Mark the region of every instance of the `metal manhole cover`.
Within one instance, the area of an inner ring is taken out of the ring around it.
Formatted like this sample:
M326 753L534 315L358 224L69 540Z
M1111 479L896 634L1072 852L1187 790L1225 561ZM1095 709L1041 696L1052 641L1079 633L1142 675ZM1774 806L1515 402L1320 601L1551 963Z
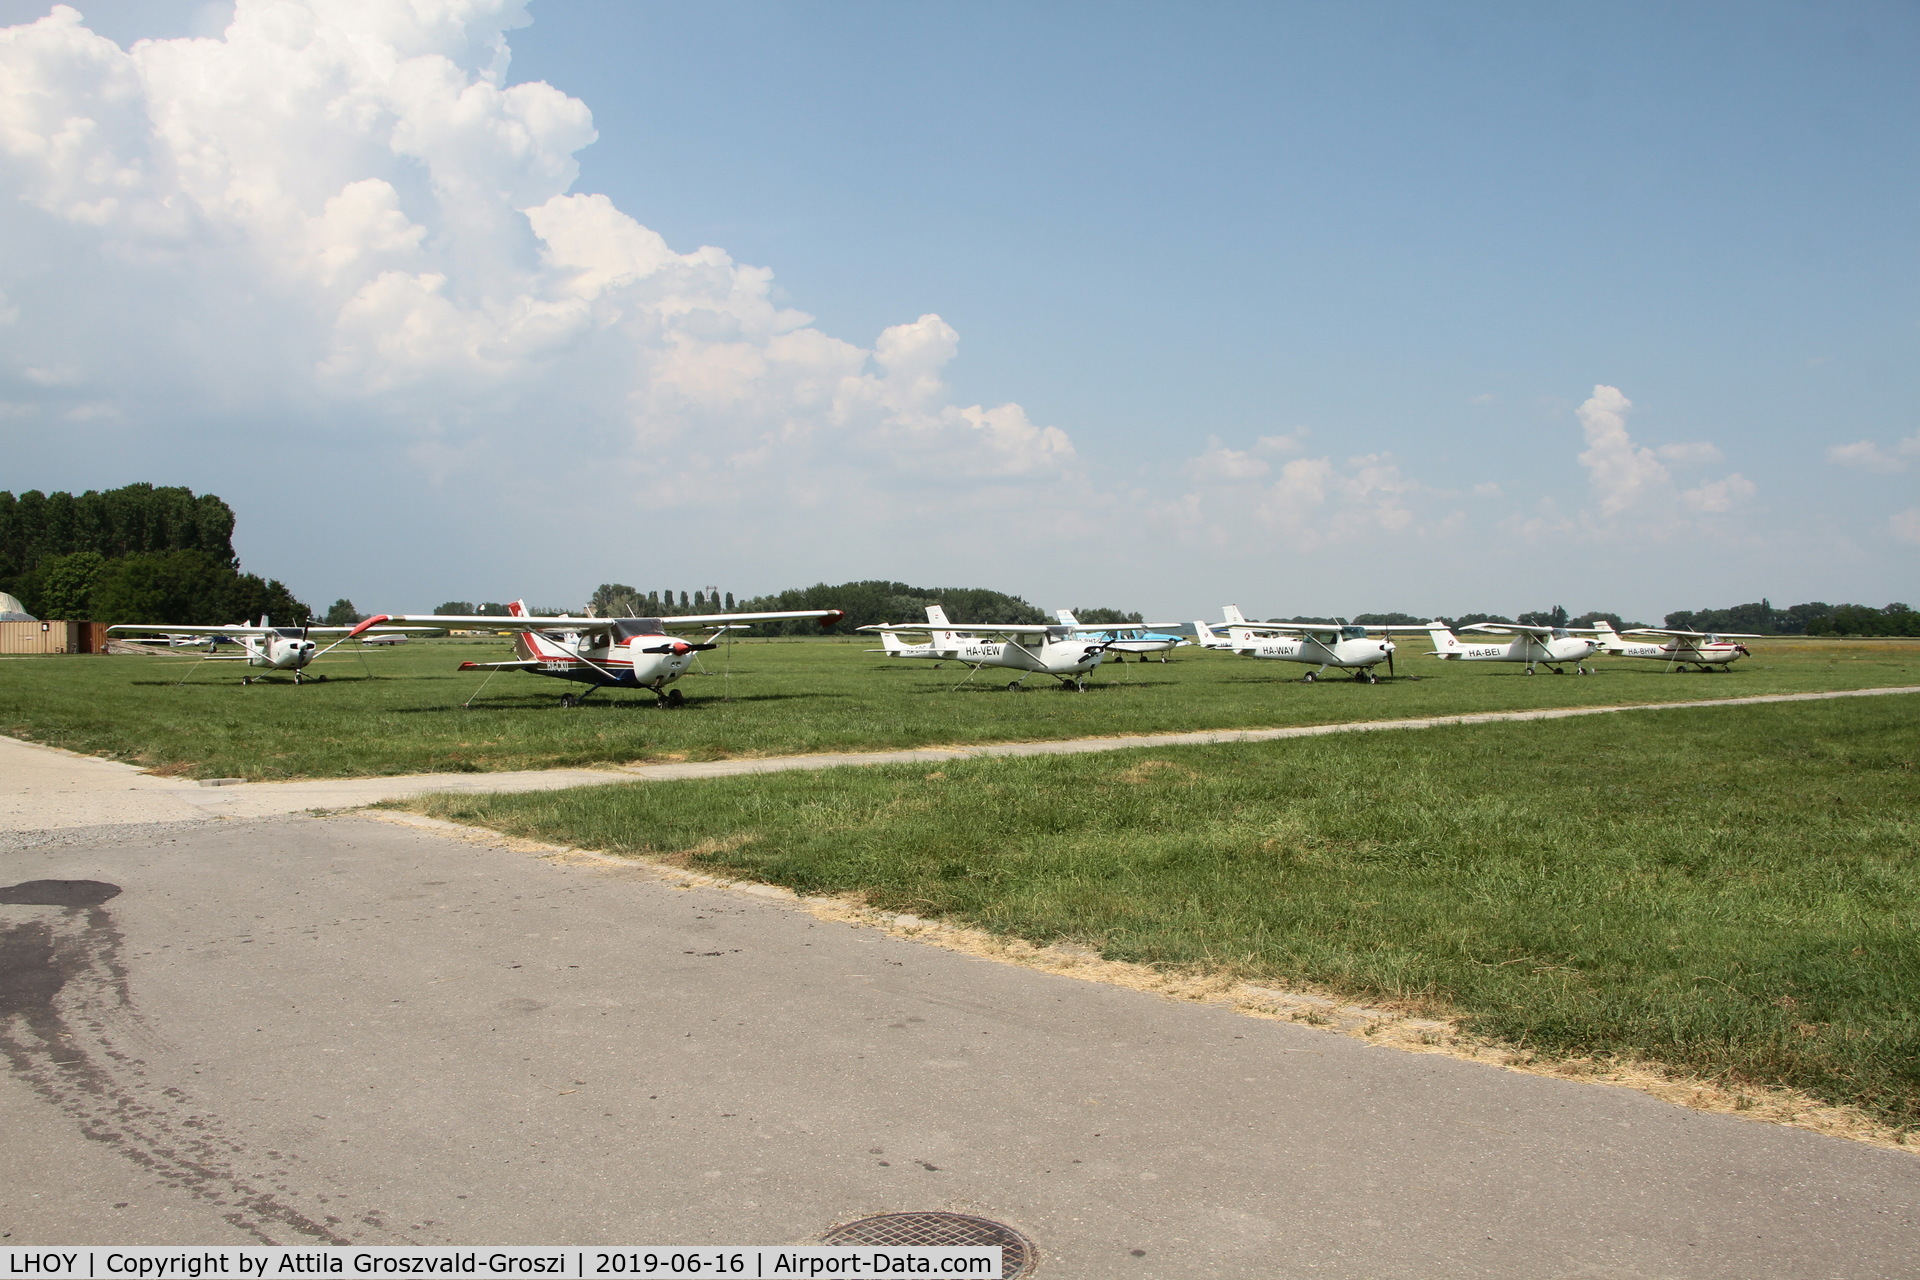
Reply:
M831 1228L820 1237L821 1243L837 1245L928 1246L1000 1246L1002 1250L1002 1278L1010 1280L1030 1275L1038 1254L1032 1242L1007 1224L975 1216L946 1212L913 1212L876 1215Z

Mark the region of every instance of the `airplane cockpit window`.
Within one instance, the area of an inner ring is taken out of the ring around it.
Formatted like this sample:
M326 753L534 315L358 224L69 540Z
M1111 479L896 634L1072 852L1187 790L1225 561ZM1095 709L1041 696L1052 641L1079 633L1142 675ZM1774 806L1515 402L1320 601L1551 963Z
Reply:
M1073 635L1071 629L1064 626L1054 626L1047 629L1045 633L1045 638L1050 641L1066 640Z
M280 638L299 640L302 636L302 630L298 628L274 628L275 632Z
M614 639L619 642L624 642L635 636L664 635L664 620L656 618L623 620L617 622L614 629Z
M1568 631L1564 628L1557 627L1552 629L1551 634L1552 638L1557 639L1564 639L1568 638Z
M1341 628L1339 635L1342 640L1365 639L1367 634L1366 627L1350 625Z

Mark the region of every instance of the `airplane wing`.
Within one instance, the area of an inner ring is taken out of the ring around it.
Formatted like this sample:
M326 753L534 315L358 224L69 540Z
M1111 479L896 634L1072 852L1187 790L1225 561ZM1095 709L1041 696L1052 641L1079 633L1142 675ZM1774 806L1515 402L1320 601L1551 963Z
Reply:
M660 620L667 629L682 627L705 628L726 625L746 626L755 622L816 619L823 630L831 627L846 616L843 610L802 610L749 613L738 613L665 617Z
M509 669L532 670L548 665L540 661L526 660L510 660L512 661L484 662L463 661L457 669L464 670L486 669L490 670Z
M1557 630L1566 631L1566 628L1513 623L1477 623L1457 628L1461 632L1481 632L1497 634L1511 634L1550 635Z
M1137 631L1166 631L1183 624L1172 622L1156 622L1152 623L1097 624L1081 623L1070 624L1070 629L1078 632L1089 633Z
M611 631L619 620L602 618L546 617L495 615L466 616L452 615L383 615L360 625L370 630L375 625L393 624L430 630L490 631L508 633L531 631L561 630L580 632Z
M1620 633L1626 635L1657 635L1696 639L1720 638L1724 639L1771 638L1757 633L1702 632L1676 629L1652 628L1633 628Z
M410 634L433 634L441 632L446 628L435 626L404 626L376 625L368 627L335 625L331 626L313 626L305 629L311 636L346 635L387 635Z
M857 629L863 631L903 633L924 633L952 631L963 635L975 637L997 635L1036 635L1063 629L1061 624L955 624L943 625L922 623L918 624L870 624ZM1113 626L1101 627L1083 627L1076 630L1086 631L1113 630Z
M266 628L232 624L213 626L113 624L108 628L109 634L117 632L224 637L254 636L276 634L279 629L270 627Z
M606 633L634 619L561 616L503 615L464 616L448 615L383 615L360 625L371 630L370 624L399 624L433 630L488 631L502 633L534 631L568 631L580 633ZM809 619L818 619L823 628L831 626L845 616L841 610L806 610L770 612L672 616L658 619L667 631L684 628L706 629L716 627L731 629L763 621Z

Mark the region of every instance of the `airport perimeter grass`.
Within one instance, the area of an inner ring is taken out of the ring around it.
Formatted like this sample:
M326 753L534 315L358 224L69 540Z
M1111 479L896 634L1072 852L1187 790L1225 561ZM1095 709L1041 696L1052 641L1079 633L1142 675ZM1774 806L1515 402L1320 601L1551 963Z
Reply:
M649 695L628 691L596 692L583 708L561 710L557 698L584 686L517 672L499 674L465 710L485 676L457 671L458 662L512 656L501 642L453 639L422 642L360 658L343 650L311 669L330 678L298 687L278 675L243 688L241 663L191 665L192 658L74 656L0 661L0 732L186 776L262 779L524 769L1174 731L1344 722L1486 711L1920 684L1920 641L1768 641L1727 674L1665 674L1658 663L1611 658L1595 677L1526 675L1517 665L1446 662L1422 656L1424 641L1406 642L1397 677L1369 687L1335 677L1304 685L1300 665L1186 649L1170 663L1103 665L1086 694L1059 693L1049 678L1035 676L1024 694L1005 691L1011 672L990 668L959 689L965 669L870 654L862 641L750 642L704 656L712 673L682 680L690 705L678 711L656 710Z
M1073 939L1116 959L1229 972L1461 1016L1472 1030L1551 1054L1652 1060L1726 1081L1793 1086L1907 1129L1920 1123L1920 694L1829 703L1638 712L1629 716L1454 727L1264 743L861 768L495 796L433 796L408 806L448 819L611 852L677 856L693 866L978 926L1039 942Z

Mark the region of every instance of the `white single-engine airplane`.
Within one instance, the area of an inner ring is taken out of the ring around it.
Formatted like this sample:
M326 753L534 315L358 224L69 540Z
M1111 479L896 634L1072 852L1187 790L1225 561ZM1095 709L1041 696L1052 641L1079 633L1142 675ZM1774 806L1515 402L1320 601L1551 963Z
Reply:
M1166 663L1166 652L1192 644L1189 639L1176 633L1152 630L1173 626L1167 623L1101 624L1080 624L1070 610L1061 609L1055 612L1062 625L1072 627L1092 638L1107 641L1109 654L1115 662L1123 662L1125 654L1135 654L1138 661L1146 661L1149 655L1158 655L1159 662Z
M1512 640L1501 643L1469 644L1457 637L1444 622L1436 619L1422 629L1429 631L1434 647L1431 656L1453 660L1524 663L1529 676L1535 674L1536 665L1544 665L1556 675L1564 674L1563 664L1573 663L1578 674L1591 674L1592 670L1583 663L1602 647L1592 630L1510 623L1478 623L1461 628L1462 632L1488 633L1514 636Z
M686 673L699 652L717 649L716 637L740 626L762 621L815 619L826 629L845 616L838 609L678 616L663 618L536 617L529 614L524 601L515 601L507 616L397 615L384 621L460 631L487 631L512 634L517 659L499 662L461 662L459 670L518 670L588 684L586 692L561 696L561 707L579 706L595 689L611 687L645 689L655 694L658 705L676 708L685 702L682 691L666 687ZM708 631L705 641L689 641L670 633L680 629Z
M295 685L302 683L302 670L321 656L351 639L365 639L374 636L403 640L408 632L431 633L440 629L432 626L388 626L385 616L376 616L353 626L273 627L266 616L256 625L193 626L116 624L108 628L109 633L131 633L163 636L170 646L204 645L208 652L197 661L238 661L270 671L291 671ZM214 652L221 643L237 644L243 651L234 655ZM340 637L322 649L314 637ZM241 682L249 685L256 677L248 674ZM324 674L312 679L325 680Z
M1685 670L1690 664L1703 672L1726 671L1732 662L1750 653L1749 648L1735 641L1750 638L1765 638L1755 634L1739 633L1709 633L1665 628L1633 628L1618 634L1605 619L1597 621L1595 627L1601 650L1609 655L1658 660L1669 664L1669 671ZM1623 636L1649 636L1672 637L1671 643L1628 643Z
M1393 656L1397 648L1391 639L1381 638L1397 631L1425 631L1421 626L1349 624L1338 620L1332 623L1248 623L1235 605L1224 606L1228 642L1222 646L1210 625L1196 621L1196 632L1209 647L1224 647L1242 656L1295 662L1317 667L1302 676L1304 682L1315 682L1330 667L1354 670L1353 680L1366 683L1379 682L1373 668L1385 661L1391 677L1394 673Z
M931 656L963 662L976 673L986 666L1009 668L1024 673L1006 686L1011 691L1019 691L1030 674L1045 674L1055 677L1063 688L1084 692L1086 675L1100 664L1109 643L1089 640L1084 634L1096 627L1036 624L967 624L957 629L930 622L926 624L875 624L859 628L886 637L900 633L930 633L929 652L921 654L918 646L901 646L904 656Z

